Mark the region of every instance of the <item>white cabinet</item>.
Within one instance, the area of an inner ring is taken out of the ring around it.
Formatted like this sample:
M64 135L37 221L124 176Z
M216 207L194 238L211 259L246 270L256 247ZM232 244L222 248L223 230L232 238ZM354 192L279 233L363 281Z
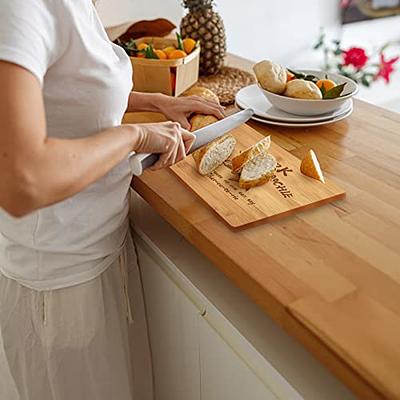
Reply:
M200 349L201 395L202 399L213 400L230 399L228 400L241 400L245 399L258 400L276 400L277 398L272 392L254 373L238 355L208 323L207 321L201 320L199 328Z
M296 400L302 398L251 345L219 311L197 289L170 260L162 256L158 250L153 248L146 237L136 238L143 281L148 318L154 371L156 400L268 400L285 399Z
M160 268L158 264L144 251L142 247L138 246L138 250L142 274L149 328L155 386L155 392L156 400L200 400L200 385L199 346L198 336L200 315L197 307L189 300L185 296Z

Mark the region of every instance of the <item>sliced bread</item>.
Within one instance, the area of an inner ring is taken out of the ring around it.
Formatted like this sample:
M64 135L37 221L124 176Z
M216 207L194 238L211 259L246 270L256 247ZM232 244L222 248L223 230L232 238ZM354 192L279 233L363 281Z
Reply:
M277 164L276 158L265 152L261 152L246 162L243 167L240 174L239 185L241 188L248 189L261 185L269 181L269 180L276 170Z
M236 156L232 160L232 173L240 173L244 165L250 160L256 156L261 153L267 153L270 147L271 141L270 136L267 136L252 146L242 152Z
M226 135L211 142L194 152L192 155L195 161L198 172L202 175L206 175L212 172L226 160L230 157L236 145L236 141L234 137L230 135Z

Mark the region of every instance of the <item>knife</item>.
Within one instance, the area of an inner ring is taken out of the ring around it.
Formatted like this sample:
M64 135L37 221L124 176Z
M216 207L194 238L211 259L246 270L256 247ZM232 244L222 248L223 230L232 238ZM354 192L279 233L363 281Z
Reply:
M190 153L218 138L249 120L254 115L254 110L250 108L246 109L235 113L226 117L225 118L207 126L199 129L193 132L196 137L194 142L189 152ZM140 176L143 172L143 170L154 164L159 159L159 154L139 153L137 154L131 153L129 160L132 173L136 176Z

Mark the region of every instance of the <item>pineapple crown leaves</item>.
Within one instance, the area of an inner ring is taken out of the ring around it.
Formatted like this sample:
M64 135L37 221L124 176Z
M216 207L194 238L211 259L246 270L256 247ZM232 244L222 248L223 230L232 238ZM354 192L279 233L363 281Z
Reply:
M210 9L212 8L214 4L214 0L182 0L182 6L192 12L200 11L206 9Z

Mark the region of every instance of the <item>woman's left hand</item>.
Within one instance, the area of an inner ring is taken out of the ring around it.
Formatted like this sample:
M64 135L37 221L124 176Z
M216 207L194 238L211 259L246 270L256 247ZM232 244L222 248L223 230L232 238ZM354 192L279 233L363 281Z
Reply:
M162 113L171 121L179 122L183 129L190 130L190 125L188 118L191 114L195 113L213 115L219 119L225 118L224 112L224 108L220 105L214 102L209 101L198 96L178 97L178 98L166 96L163 96L158 99L158 110Z

